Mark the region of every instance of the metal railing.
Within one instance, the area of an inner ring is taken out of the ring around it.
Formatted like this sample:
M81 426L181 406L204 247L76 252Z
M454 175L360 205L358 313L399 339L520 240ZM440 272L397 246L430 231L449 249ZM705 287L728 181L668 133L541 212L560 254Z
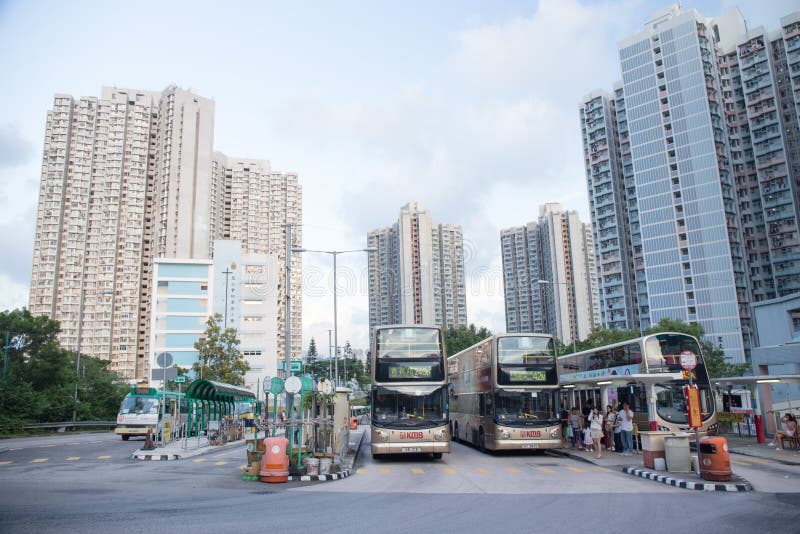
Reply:
M73 422L68 422L37 423L23 426L23 429L27 430L55 428L80 427L87 427L106 426L113 427L117 425L117 421L79 421Z

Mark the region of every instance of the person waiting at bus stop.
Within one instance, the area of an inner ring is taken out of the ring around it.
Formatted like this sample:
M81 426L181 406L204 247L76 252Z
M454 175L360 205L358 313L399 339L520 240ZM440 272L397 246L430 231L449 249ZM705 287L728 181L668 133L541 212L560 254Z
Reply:
M572 447L575 448L576 444L581 451L583 449L582 432L581 433L582 423L582 416L578 412L577 408L572 408L569 418L569 423L572 433Z
M623 455L628 456L633 455L633 418L634 416L633 412L630 408L629 403L625 402L623 405L623 409L620 413L620 427L622 436L623 450Z

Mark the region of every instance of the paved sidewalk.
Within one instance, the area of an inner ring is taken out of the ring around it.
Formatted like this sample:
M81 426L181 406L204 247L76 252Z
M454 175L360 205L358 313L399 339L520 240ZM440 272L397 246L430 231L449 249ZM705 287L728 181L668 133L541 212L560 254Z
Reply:
M770 445L771 440L768 438L766 443L762 444L757 444L756 437L744 436L739 436L736 434L727 434L722 436L727 439L729 450L732 453L754 457L790 465L800 465L800 450L794 449L781 450L775 445Z
M148 460L157 461L178 460L197 456L213 452L239 447L243 447L246 444L244 439L237 440L220 445L211 445L206 437L192 437L173 441L162 447L158 446L152 450L139 449L132 454L131 458L138 460Z

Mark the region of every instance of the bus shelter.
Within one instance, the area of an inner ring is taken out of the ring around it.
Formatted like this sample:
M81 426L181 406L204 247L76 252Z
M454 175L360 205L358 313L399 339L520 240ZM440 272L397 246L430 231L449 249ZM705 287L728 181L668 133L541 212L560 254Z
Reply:
M787 391L786 395L788 401L789 397L788 388L790 384L800 384L800 375L753 375L749 376L727 377L711 379L712 384L719 388L729 386L744 386L751 392L752 406L757 443L766 443L766 435L764 422L764 418L770 410L766 409L771 407L772 401L772 394L770 386L776 386L783 384ZM766 407L762 403L758 385L767 388L764 392L768 402ZM791 413L791 404L789 400L789 410Z
M243 401L252 402L256 400L255 395L250 391L242 387L224 383L202 379L193 381L187 389L186 395L189 411L188 436L198 436L201 431L207 430L210 421L217 421L227 416L233 417L235 413L235 403Z

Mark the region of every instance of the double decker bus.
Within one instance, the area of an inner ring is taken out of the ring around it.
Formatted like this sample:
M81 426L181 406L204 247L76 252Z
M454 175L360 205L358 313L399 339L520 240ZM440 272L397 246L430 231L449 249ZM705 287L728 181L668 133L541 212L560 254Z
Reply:
M451 380L450 399L451 425L453 439L469 442L481 450L547 449L561 447L561 432L557 409L558 392L559 386L554 342L552 336L541 334L507 334L488 338L448 358L449 375Z
M187 417L187 403L184 395L176 392L166 392L165 398L160 390L145 385L132 387L130 392L123 399L117 417L117 425L114 430L123 440L127 440L132 436L146 436L149 431L154 438L164 431L166 440L180 435L186 423ZM166 399L166 404L162 421L162 399Z
M377 326L373 331L371 354L371 450L373 457L389 454L415 453L420 454L431 454L437 459L450 452L450 445L447 389L448 379L445 359L444 334L441 327L416 325Z
M634 413L634 420L640 429L671 431L689 431L687 402L682 388L689 384L689 377L698 386L702 421L701 433L716 432L717 426L714 399L699 343L695 337L682 333L666 332L649 335L564 356L558 358L559 376L562 385L594 389L600 386L606 386L607 399L601 401L610 404L628 402ZM680 360L682 354L695 354L698 366L692 371L683 370Z

